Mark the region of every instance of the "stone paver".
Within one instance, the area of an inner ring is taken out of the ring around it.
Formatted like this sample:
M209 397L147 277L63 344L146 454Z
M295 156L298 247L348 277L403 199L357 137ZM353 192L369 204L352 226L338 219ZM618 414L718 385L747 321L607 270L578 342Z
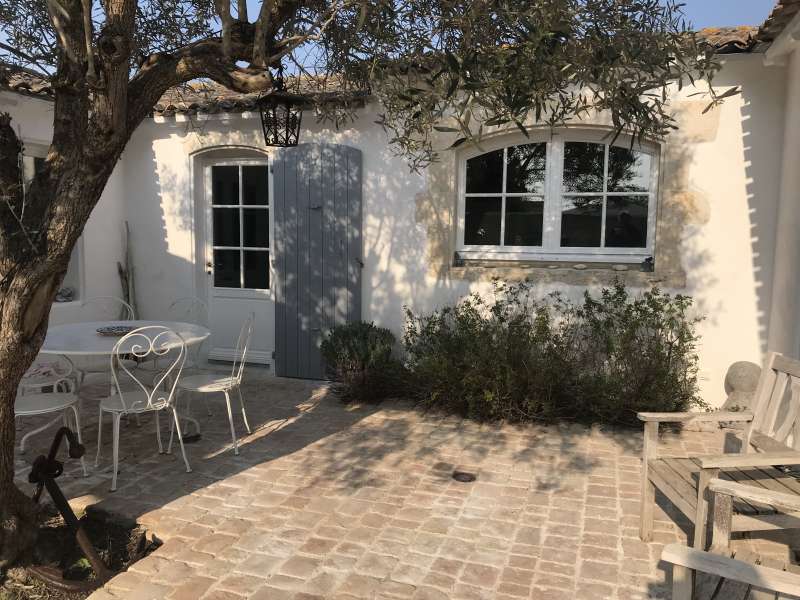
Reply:
M253 434L241 437L241 456L232 454L224 403L212 400L212 417L199 401L193 413L203 428L200 441L185 446L194 472L185 474L179 454L158 455L152 416L122 424L119 491L109 494L110 435L105 436L101 466L84 479L72 463L59 481L77 508L91 505L138 520L166 542L156 552L115 578L92 598L243 599L269 600L358 599L622 599L669 598L660 552L665 543L687 540L688 523L662 500L656 511L654 542L647 544L638 539L640 431L570 425L517 427L485 425L421 413L405 402L361 407L344 407L319 383L277 379L253 367L243 389ZM721 451L724 431L665 433L660 443L672 455ZM84 406L84 437L91 456L96 438L95 401L89 387ZM32 459L47 447L51 433L33 437L30 452L18 459L18 476L22 486ZM748 541L761 552L787 555L784 537ZM454 469L475 472L478 481L465 485L450 478ZM162 435L168 436L168 419L161 419Z

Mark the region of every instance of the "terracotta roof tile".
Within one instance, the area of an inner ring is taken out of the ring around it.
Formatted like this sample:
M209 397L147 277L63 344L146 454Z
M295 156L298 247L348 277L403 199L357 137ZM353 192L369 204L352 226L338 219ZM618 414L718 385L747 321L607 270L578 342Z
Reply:
M758 41L761 42L769 43L775 40L800 11L800 0L778 0L777 4L768 18L760 28L758 34Z
M722 54L742 53L751 51L756 42L756 38L759 28L754 26L740 26L736 27L706 28L697 32L698 37L708 43L715 48L717 53Z

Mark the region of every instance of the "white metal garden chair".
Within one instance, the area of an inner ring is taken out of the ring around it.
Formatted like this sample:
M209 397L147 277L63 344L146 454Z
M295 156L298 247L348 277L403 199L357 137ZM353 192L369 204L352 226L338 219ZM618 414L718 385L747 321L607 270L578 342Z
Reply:
M60 422L69 427L69 414L72 413L75 423L75 429L79 442L82 443L82 437L80 419L80 401L76 392L75 373L71 362L67 357L60 356L56 357L38 358L25 374L19 386L15 404L15 418L38 416L55 413L60 414L56 418L22 436L20 443L20 452L24 453L26 442L30 437L47 429ZM84 476L88 475L84 459L80 458Z
M177 299L171 303L167 310L168 317L171 321L186 322L204 326L208 325L208 308L206 303L198 297L183 297Z
M171 411L174 422L179 422L175 403L177 387L186 357L186 344L179 334L164 326L145 326L128 333L117 342L111 357L110 366L116 394L103 398L100 403L99 414L97 452L95 466L99 464L102 436L102 421L104 413L110 413L113 420L113 473L111 490L116 491L119 456L119 442L120 420L123 415L155 412L156 434L159 452L163 453L159 419L159 413L163 410ZM169 356L170 358L163 371L146 384L137 377L137 368L131 368L125 358L131 356L142 362ZM186 471L192 472L186 455L181 432L179 427L178 435Z
M182 297L171 303L167 310L167 322L181 322L207 326L207 304L197 297ZM201 350L203 342L187 348L186 362L183 372L185 377L190 369L201 368ZM141 363L139 367L142 372L150 374L161 372L163 368L163 364L170 357L160 357L156 360Z
M136 320L135 312L131 305L119 298L111 296L99 296L84 300L81 304L80 314L82 320L87 322L96 321L113 321L118 320L123 321ZM82 385L86 377L90 375L108 374L110 366L106 357L76 357L74 361L75 367L79 374L79 385Z
M81 302L80 313L82 321L111 321L118 320L122 321L135 320L136 317L135 312L131 305L124 300L120 298L112 296L97 296L85 300Z
M169 321L182 322L186 322L207 327L208 325L208 308L206 303L197 297L184 297L176 300L168 307L167 313ZM193 346L187 350L187 357L186 366L184 372L190 369L199 369L203 368L204 364L202 357L202 349L205 343L202 342Z
M179 387L181 391L205 394L223 394L226 402L234 453L238 455L239 451L233 418L230 395L235 391L238 395L243 421L248 434L251 433L241 392L241 385L246 357L253 329L254 316L252 313L245 321L241 329L237 343L236 351L230 376L222 376L218 373L201 373L189 376L179 382Z

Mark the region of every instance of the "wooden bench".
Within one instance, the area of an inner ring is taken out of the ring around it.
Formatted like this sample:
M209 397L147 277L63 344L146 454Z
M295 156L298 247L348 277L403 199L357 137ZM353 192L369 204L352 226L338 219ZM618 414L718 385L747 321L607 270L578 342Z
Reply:
M786 600L800 598L800 567L789 562L764 559L749 551L730 552L729 539L734 504L738 501L768 504L790 513L800 511L800 496L771 491L762 491L752 486L715 479L709 482L709 491L714 497L714 509L712 547L710 553L676 544L669 545L662 551L662 560L673 565L672 574L673 600Z
M651 541L656 488L660 490L672 503L694 523L694 548L705 549L709 511L707 492L709 482L715 478L732 481L761 491L800 495L800 480L787 471L786 466L794 466L800 472L800 362L772 352L762 372L754 399L754 410L749 412L683 413L639 413L638 418L644 422L644 436L640 536L643 541ZM742 453L710 456L676 457L659 456L657 449L659 423L740 422L746 424L742 444ZM736 498L733 502L731 532L800 528L800 511L787 511L755 497L751 500Z

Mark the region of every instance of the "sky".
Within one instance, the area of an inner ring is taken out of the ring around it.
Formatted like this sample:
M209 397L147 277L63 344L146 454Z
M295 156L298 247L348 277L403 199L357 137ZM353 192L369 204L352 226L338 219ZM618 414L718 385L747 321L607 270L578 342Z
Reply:
M683 0L686 5L683 10L696 29L715 26L719 27L741 25L759 25L764 22L776 3L776 0Z

